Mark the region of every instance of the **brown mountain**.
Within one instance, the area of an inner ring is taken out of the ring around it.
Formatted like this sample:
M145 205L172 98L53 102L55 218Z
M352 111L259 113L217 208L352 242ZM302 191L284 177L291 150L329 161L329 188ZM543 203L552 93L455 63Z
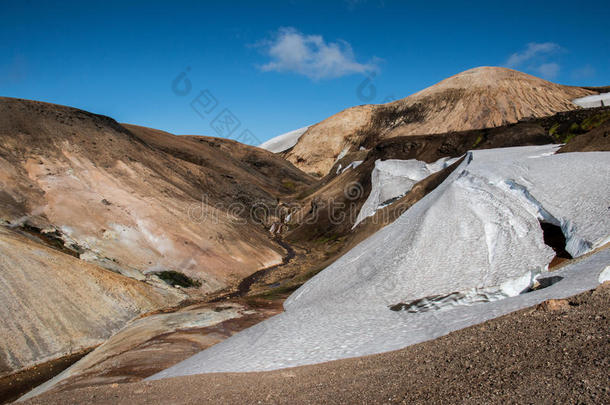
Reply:
M229 140L196 136L177 136L161 131L118 123L112 119L73 108L28 100L0 98L0 286L0 307L4 308L0 331L0 377L42 362L53 361L99 344L139 314L174 305L232 285L262 268L280 263L287 252L268 232L273 212L257 221L249 220L251 210L260 203L274 209L280 199L311 183L312 179L285 160L269 152Z
M368 149L381 139L410 135L437 134L475 129L494 127L516 122L523 118L548 116L555 113L580 108L570 101L576 98L598 93L594 90L556 84L511 69L496 67L479 67L460 73L408 97L388 104L359 106L350 108L330 117L308 129L293 148L285 153L287 159L306 172L319 175L325 175L340 155L363 147Z
M156 130L119 124L110 118L67 107L32 101L2 98L0 102L0 180L2 187L0 202L0 218L15 226L22 225L54 237L81 258L138 279L150 272L175 271L183 273L200 283L201 293L217 290L262 268L281 262L284 250L270 238L265 222L246 221L252 207L259 203L273 207L279 198L294 192L296 188L312 180L281 158L263 150L222 139L192 136L180 137Z
M0 378L17 370L31 367L42 362L50 361L97 346L124 326L128 321L141 314L178 303L185 298L178 290L163 287L163 282L155 286L125 277L46 246L5 227L0 227L0 309Z

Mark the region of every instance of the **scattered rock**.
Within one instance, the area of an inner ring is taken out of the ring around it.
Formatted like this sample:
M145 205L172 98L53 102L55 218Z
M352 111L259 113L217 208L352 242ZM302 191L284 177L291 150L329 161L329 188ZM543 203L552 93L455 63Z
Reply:
M545 311L565 311L570 308L570 304L568 300L564 299L550 299L539 304L536 308L536 310Z

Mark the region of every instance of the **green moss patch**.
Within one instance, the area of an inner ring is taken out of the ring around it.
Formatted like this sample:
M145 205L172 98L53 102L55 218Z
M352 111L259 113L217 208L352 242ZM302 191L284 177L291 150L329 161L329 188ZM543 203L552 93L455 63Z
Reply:
M199 287L201 286L201 282L197 280L192 279L182 273L176 271L168 270L155 273L159 278L169 285L174 286L178 286L186 288Z
M558 122L551 126L548 132L557 142L563 143L567 143L578 135L584 134L598 127L608 120L610 120L610 111L604 111L587 116L583 119L582 117L576 120L567 120L560 123Z
M582 122L580 126L583 130L588 131L598 127L606 121L610 119L610 111L605 111L587 118Z
M296 185L295 183L289 180L286 180L282 182L282 186L287 189L293 192L295 191L297 186Z
M476 148L482 142L484 138L483 135L479 135L472 146L472 148Z

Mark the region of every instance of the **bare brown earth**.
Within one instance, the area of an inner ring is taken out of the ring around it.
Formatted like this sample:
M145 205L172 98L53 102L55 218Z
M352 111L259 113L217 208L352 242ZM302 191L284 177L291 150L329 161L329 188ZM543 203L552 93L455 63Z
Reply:
M288 252L267 232L275 214L271 213L260 220L250 220L251 208L264 203L272 212L279 198L289 195L312 183L313 179L273 153L232 141L206 137L178 137L162 131L132 126L128 129L109 118L73 108L28 100L0 98L0 309L0 378L26 371L37 364L56 361L101 343L132 319L144 313L174 306L187 299L200 299L207 294L234 284L262 268L281 263ZM184 286L175 285L182 278L190 282ZM170 274L163 282L159 274Z
M301 186L313 183L314 179L306 175L284 159L279 159L273 154L265 150L240 143L230 139L191 135L176 136L159 130L128 124L121 124L149 146L182 160L204 168L206 176L213 178L217 177L216 183L219 187L206 189L209 197L218 199L228 204L236 201L242 201L249 207L256 203L275 204L274 197L291 195Z
M53 377L63 370L69 367L91 351L94 348L90 348L63 357L45 362L4 377L0 377L0 404L9 403L15 401L22 395Z
M274 300L252 299L234 300L230 303L204 304L192 305L171 313L151 315L132 323L111 338L60 376L61 380L57 381L53 387L54 391L97 385L104 385L139 381L171 366L225 339L238 332L282 311L282 299Z
M579 109L570 100L599 92L594 90L556 84L510 69L495 67L479 67L458 74L408 97L388 104L359 106L345 110L309 128L300 138L296 145L284 155L287 159L306 172L322 176L328 173L341 152L358 150L362 146L371 148L378 140L395 137L428 134L439 134L456 131L495 127L517 122L522 119L550 116L558 112Z
M56 233L84 259L138 279L143 279L143 273L170 270L183 273L201 283L199 292L205 293L225 287L261 268L281 262L285 252L269 235L265 221L246 221L254 204L259 203L274 208L278 198L295 192L298 188L310 183L311 179L282 159L268 152L231 141L202 137L177 137L164 132L136 127L125 128L109 118L66 107L31 101L2 98L0 104L0 181L1 186L0 217L14 225L28 224L44 231Z
M117 274L40 244L10 229L0 227L0 356L0 377L6 377L17 371L23 371L41 363L58 361L66 355L70 356L100 344L132 319L143 313L167 306L175 305L185 298L177 292L162 286L154 286ZM18 380L25 380L23 375Z
M608 403L610 399L610 379L607 372L610 366L610 282L596 289L565 300L551 300L529 309L522 310L482 324L454 332L441 338L389 353L262 373L218 373L168 379L164 380L78 389L59 393L46 393L27 402L33 404L91 403L112 404L278 403L493 403Z

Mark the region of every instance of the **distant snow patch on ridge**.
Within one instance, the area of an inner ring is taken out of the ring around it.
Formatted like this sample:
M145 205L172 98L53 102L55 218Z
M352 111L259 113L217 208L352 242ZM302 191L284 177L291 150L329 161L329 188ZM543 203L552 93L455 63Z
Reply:
M350 145L346 145L336 158L335 161L335 163L342 159L342 158L346 156L350 149L351 148Z
M446 157L429 164L425 162L413 159L409 160L377 160L371 175L371 179L372 187L369 195L362 207L355 222L354 227L358 225L362 220L375 214L378 209L386 206L385 202L395 199L404 195L409 192L416 183L437 172L449 166L459 159Z
M610 200L610 152L550 154L559 146L547 145L473 151L443 182L394 221L353 248L294 292L284 303L285 312L256 325L174 366L155 375L151 379L212 372L239 372L272 370L396 350L554 298L565 298L593 288L606 277L605 269L610 261L610 249L603 250L563 267L548 278L547 267L555 253L545 243L539 221L545 220L559 223L567 238L576 241L570 253L576 256L602 245L610 235L608 204ZM398 303L412 303L423 298L429 301L416 311L393 311L389 308ZM549 280L546 288L534 289L526 294L520 294L535 280Z
M572 102L577 105L584 108L592 108L606 106L610 106L610 93L600 93L602 94L588 96L580 98L574 99Z
M336 174L341 174L350 169L354 169L358 167L359 165L363 163L363 161L361 160L356 160L358 161L354 161L349 164L344 168L343 169L341 164L340 163L337 169Z
M273 138L259 145L260 148L265 149L271 152L276 153L282 152L291 148L297 143L299 139L307 130L310 126L306 126L280 135Z

